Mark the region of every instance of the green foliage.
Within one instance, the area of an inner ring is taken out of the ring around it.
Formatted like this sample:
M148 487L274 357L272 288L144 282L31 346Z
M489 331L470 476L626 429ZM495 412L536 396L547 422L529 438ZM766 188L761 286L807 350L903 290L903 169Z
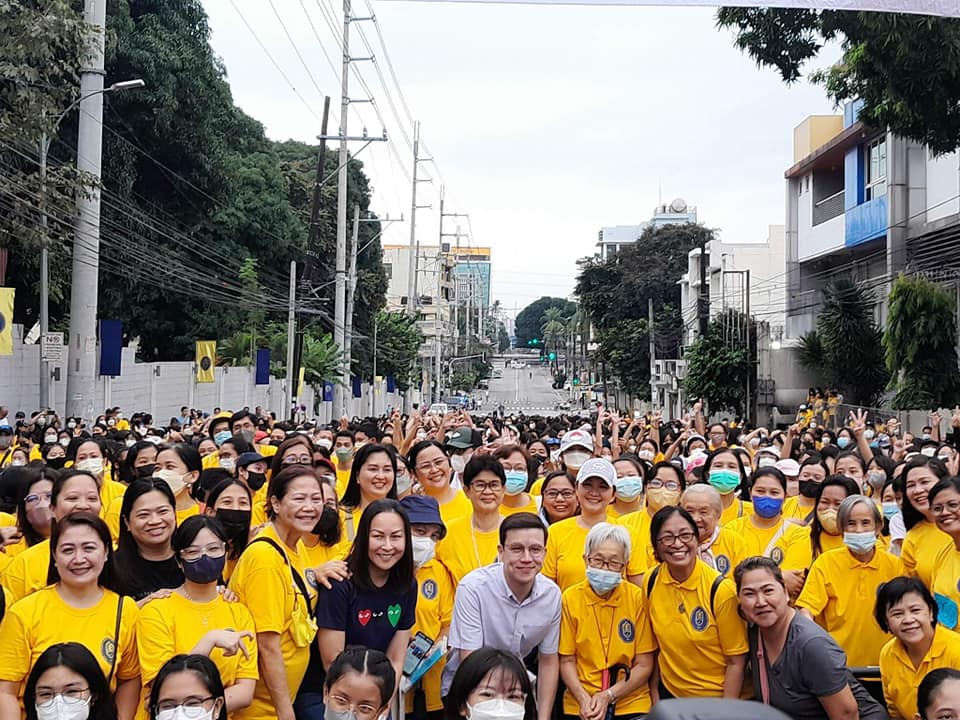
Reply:
M873 318L874 297L868 289L849 278L842 277L833 280L824 287L822 303L815 330L802 338L799 353L800 363L817 374L827 386L839 388L849 403L872 405L882 393L888 377L884 364L882 335Z
M730 408L741 416L749 413L746 398L746 383L749 374L753 393L756 389L756 322L750 322L750 354L748 354L742 329L735 334L730 331L731 327L742 328L746 327L746 316L734 310L728 310L710 322L707 335L698 339L686 350L687 374L684 380L684 388L688 397L704 399L712 412Z
M887 369L890 374L890 389L897 392L892 402L895 409L921 409L950 406L960 402L960 379L958 375L958 361L955 343L956 325L954 300L943 288L925 279L900 275L894 284L889 297L889 314L887 327L883 340Z
M649 340L648 322L645 318L636 320L623 320L611 327L606 328L599 333L599 356L606 359L608 376L613 375L619 378L620 386L630 395L646 399L650 398Z
M384 376L393 375L399 388L404 391L411 385L416 368L416 361L420 347L424 341L424 337L414 318L405 313L381 311L377 314L377 375Z
M925 144L938 154L952 152L960 142L960 19L889 13L826 11L761 8L720 8L717 25L735 30L735 45L755 59L758 65L776 68L786 83L794 82L802 76L803 66L817 56L827 42L838 42L843 50L843 59L828 69L811 73L811 79L825 87L828 96L837 103L857 99L865 101L860 117L868 126L882 128L889 126L897 134Z
M543 318L548 309L554 307L559 308L564 316L570 316L576 309L576 304L562 298L543 296L526 307L518 313L515 322L516 347L527 347L529 341L535 338L540 338L542 327Z

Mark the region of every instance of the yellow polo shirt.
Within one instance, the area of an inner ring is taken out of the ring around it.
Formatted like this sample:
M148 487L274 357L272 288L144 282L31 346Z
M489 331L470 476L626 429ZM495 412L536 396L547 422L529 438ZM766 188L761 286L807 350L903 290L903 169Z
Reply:
M520 513L527 513L538 514L539 509L532 495L530 495L530 501L525 505L518 507L508 507L501 504L500 509L501 515L505 517Z
M719 522L721 526L725 526L735 521L749 516L753 511L752 502L736 498L733 503L722 511L720 520Z
M881 650L879 664L885 702L892 717L904 720L911 720L917 712L917 688L920 682L930 671L940 668L960 668L960 635L937 625L934 629L934 637L930 649L916 669L901 642L895 638L889 640Z
M455 585L446 568L436 558L421 567L417 572L418 594L415 615L415 623L411 631L412 638L421 632L435 642L448 631L452 618L455 593ZM441 676L446 661L442 657L427 672L420 681L425 695L427 711L431 712L443 709L443 701L441 695ZM413 692L406 694L406 712L411 713L413 709Z
M2 577L2 584L7 592L7 598L12 604L47 586L47 581L50 562L50 539L45 539L15 556L4 571Z
M960 629L960 622L955 622L960 608L960 581L960 553L952 542L940 549L935 561L930 589L934 594L939 608L938 621L945 627L954 631ZM948 620L955 620L950 624Z
M725 527L720 527L720 533L712 545L707 550L713 557L716 570L726 577L733 578L733 572L741 561L749 557L746 548L746 543L741 536Z
M578 524L579 517L575 516L554 523L549 530L544 560L541 572L564 590L584 580L586 567L583 557L586 537L589 531Z
M631 577L644 574L650 568L657 564L654 553L650 531L652 517L646 509L641 510L621 516L614 522L630 530L632 545L627 571L627 575Z
M810 550L808 533L805 528L782 517L778 524L770 528L760 528L753 524L752 513L723 526L744 538L746 556L768 556L775 560L785 570L800 570L808 567Z
M462 491L457 491L453 498L439 506L441 518L446 526L459 517L469 516L473 511L473 506L469 499Z
M926 520L922 520L912 528L908 530L902 544L901 557L905 574L918 577L929 587L932 583L936 558L944 548L953 547L953 541L951 537L937 528L935 524Z
M473 518L472 514L452 520L447 526L447 535L437 544L436 557L447 569L456 585L466 574L482 566L496 562L499 542L499 527L493 530L484 532L475 530L472 523Z
M802 496L797 495L786 499L783 506L783 517L793 519L799 522L804 523L807 517L814 511L816 505L809 507L802 507L798 504ZM810 501L815 503L814 498Z

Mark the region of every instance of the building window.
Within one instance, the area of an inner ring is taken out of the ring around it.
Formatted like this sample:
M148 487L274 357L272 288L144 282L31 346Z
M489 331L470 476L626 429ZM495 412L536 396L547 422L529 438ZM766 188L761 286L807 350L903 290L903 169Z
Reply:
M865 147L865 166L866 170L865 189L865 201L869 201L887 194L887 153L885 136L881 136Z
M388 280L392 279L392 263L383 263L383 266L386 279Z

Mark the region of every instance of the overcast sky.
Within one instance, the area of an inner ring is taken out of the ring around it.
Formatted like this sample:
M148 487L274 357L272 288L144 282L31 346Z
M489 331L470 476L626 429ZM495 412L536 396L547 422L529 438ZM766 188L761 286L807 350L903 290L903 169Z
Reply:
M436 182L419 186L420 202L435 206L416 215L420 243L435 244L438 233L437 198L441 176L447 185L447 210L469 213L474 244L493 247L493 296L511 313L544 294L567 295L573 289L577 259L596 252L597 231L604 225L637 224L651 217L661 186L664 203L680 196L697 207L701 222L720 231L724 241L761 241L769 225L784 223L784 170L792 164L792 130L808 115L835 112L821 89L802 83L786 88L774 71L759 69L732 45L730 32L715 29L713 8L592 7L433 3L372 0L405 98L439 167L421 166ZM223 59L237 105L264 124L270 138L315 141L324 92L333 96L331 129L339 119L339 49L322 13L323 0L271 0L293 40L292 44L266 0L202 0L209 14L214 51ZM410 217L410 186L399 160L409 169L413 158L371 63L357 63L382 112L395 149L376 143L359 155L374 186L374 211ZM361 26L371 43L377 43L373 25L354 23L353 57L368 55L356 32ZM369 104L354 106L372 135L383 129ZM409 242L410 223L395 224L386 231L383 242ZM241 13L297 91L298 97L243 22ZM351 112L349 133L359 135L363 123ZM450 233L466 221L447 218L443 230ZM352 76L351 97L366 97ZM368 14L362 0L355 0L354 15ZM298 49L317 85L296 55ZM390 80L381 51L379 65ZM322 51L336 64L336 75Z

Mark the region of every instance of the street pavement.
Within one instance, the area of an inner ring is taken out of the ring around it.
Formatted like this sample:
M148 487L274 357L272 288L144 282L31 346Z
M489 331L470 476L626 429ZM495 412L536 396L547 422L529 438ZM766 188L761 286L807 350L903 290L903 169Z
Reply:
M502 405L505 413L522 411L527 414L554 415L562 412L557 403L567 401L567 393L561 390L553 390L552 385L553 379L546 364L540 365L535 356L524 360L528 365L520 370L509 367L510 360L502 357L494 358L494 371L502 373L502 378L492 377L489 381L489 388L482 406L482 412L495 412Z

